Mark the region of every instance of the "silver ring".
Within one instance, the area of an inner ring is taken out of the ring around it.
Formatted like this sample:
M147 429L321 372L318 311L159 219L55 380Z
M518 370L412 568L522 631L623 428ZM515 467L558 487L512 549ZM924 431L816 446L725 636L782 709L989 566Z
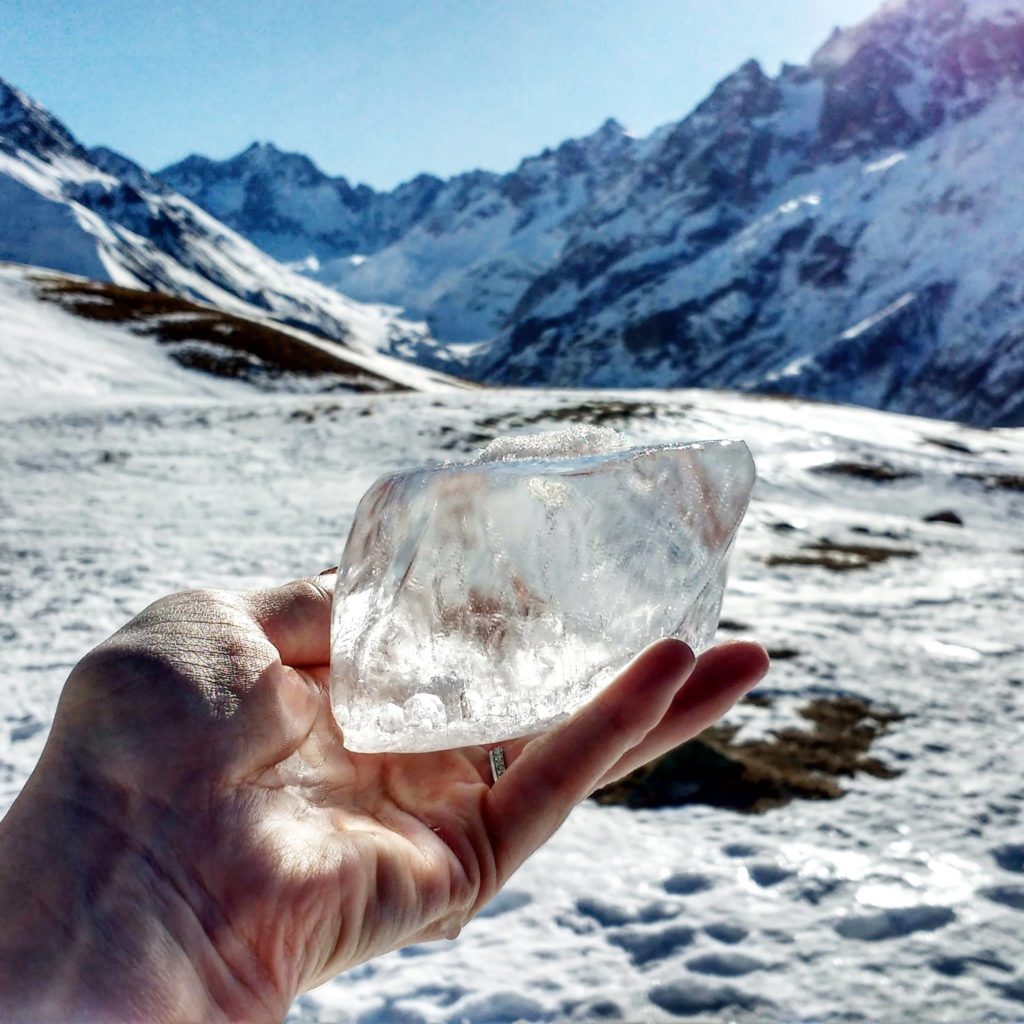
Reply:
M503 747L499 746L489 751L489 758L492 776L492 783L497 781L500 776L506 771L506 767L505 756Z

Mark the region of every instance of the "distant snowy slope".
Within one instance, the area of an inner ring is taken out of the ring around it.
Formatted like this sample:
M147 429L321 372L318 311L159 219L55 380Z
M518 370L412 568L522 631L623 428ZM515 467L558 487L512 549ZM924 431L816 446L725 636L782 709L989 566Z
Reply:
M249 389L237 381L209 377L184 368L123 326L106 324L77 317L55 304L40 302L35 285L22 268L0 264L0 400L6 410L28 411L51 405L103 403L121 399L183 398L205 396L242 397Z
M482 356L477 371L490 379L517 382L683 384L764 389L982 423L1024 423L1024 278L1024 179L1006 169L1024 165L1024 144L1015 120L1024 112L1019 99L1008 93L972 117L948 122L914 146L809 167L768 191L743 219L711 243L684 232L658 248L629 251L628 237L622 237L623 255L604 268L581 253L570 273L563 263L538 282L522 316ZM616 247L615 227L609 224L605 244Z
M264 391L349 391L382 393L407 390L446 391L459 382L380 354L353 350L294 328L276 326L267 319L243 317L158 292L134 290L22 265L0 263L0 398L7 409L31 409L40 406L209 395L238 398L252 395L254 387Z
M276 253L308 260L309 271L360 300L391 302L424 319L476 377L499 383L581 386L705 386L777 391L987 424L1024 424L1024 177L1016 169L1024 165L1024 7L1019 0L892 0L858 26L834 33L805 67L786 66L773 78L752 60L721 82L691 114L639 141L611 121L594 134L525 160L510 174L475 172L444 181L420 178L391 193L376 193L324 175L305 158L258 146L223 164L192 158L163 172L176 186ZM408 348L426 362L437 357L437 348L421 345ZM399 195L416 200L394 213Z
M107 149L85 150L59 121L18 90L0 81L0 259L39 265L132 287L153 288L245 314L257 313L311 330L364 352L394 352L431 343L424 325L400 319L392 309L353 301L286 268L126 158Z

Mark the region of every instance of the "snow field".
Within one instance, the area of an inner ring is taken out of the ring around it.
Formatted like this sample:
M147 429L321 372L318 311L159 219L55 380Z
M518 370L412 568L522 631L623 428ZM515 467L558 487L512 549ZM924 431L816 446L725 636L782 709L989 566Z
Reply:
M730 718L750 737L796 721L795 710L813 696L847 692L907 714L871 751L902 774L891 780L857 776L841 800L793 804L757 817L701 806L641 812L586 804L456 941L409 949L372 962L297 1000L289 1020L381 1022L628 1020L944 1021L1021 1019L1024 999L1024 846L1020 842L1024 757L1012 741L1023 723L1024 649L1019 635L1024 591L1020 492L963 476L1024 473L1024 436L838 407L708 392L506 392L352 397L109 394L106 406L72 396L70 387L55 401L5 407L0 419L0 662L7 685L0 707L0 810L13 800L41 750L63 679L81 655L153 598L190 586L248 587L312 573L337 561L357 499L380 472L471 452L496 433L554 427L579 414L623 429L642 442L742 436L753 448L761 477L736 549L724 613L732 630L797 654L778 660L760 689L772 706L741 705ZM795 553L824 538L914 549L917 553L842 574L814 565L765 566L765 557ZM834 463L880 463L916 475L886 482L815 470ZM922 522L923 515L955 509L965 526ZM622 402L634 410L628 422L606 417Z

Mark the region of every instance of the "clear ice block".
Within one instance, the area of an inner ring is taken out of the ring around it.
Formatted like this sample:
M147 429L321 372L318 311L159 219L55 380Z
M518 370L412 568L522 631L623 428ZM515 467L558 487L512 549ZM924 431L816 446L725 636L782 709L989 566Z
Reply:
M698 651L709 643L717 627L731 545L749 501L756 471L745 443L725 440L631 448L615 431L576 427L552 434L498 440L472 461L402 471L379 478L360 501L338 573L332 625L331 683L333 703L349 749L363 752L433 750L502 740L547 729L579 708L649 643L662 636L678 636Z

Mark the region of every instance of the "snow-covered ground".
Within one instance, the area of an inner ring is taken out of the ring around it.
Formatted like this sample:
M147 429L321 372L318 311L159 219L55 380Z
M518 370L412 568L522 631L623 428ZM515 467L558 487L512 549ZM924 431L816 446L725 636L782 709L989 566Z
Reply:
M161 390L154 366L145 387L107 391L101 403L56 371L50 395L5 393L0 426L0 812L14 799L41 750L63 680L83 653L159 594L189 586L248 587L310 573L337 562L356 501L378 473L471 450L496 432L536 429L621 402L637 403L624 428L640 441L741 436L754 451L761 479L737 548L724 610L733 630L796 653L777 662L762 688L771 706L740 705L732 717L749 735L794 722L795 709L814 696L845 692L906 714L871 751L902 774L890 780L856 776L842 800L796 803L757 817L701 806L651 811L584 805L457 941L409 949L363 966L295 1002L292 1021L461 1022L585 1020L1007 1021L1024 1019L1024 755L1015 740L1024 724L1024 492L957 474L1024 474L1024 431L992 432L841 407L711 392L456 392L378 396L266 395L176 371ZM768 566L766 556L791 554L819 538L912 548L917 554L842 573L811 565ZM882 461L917 475L885 482L813 471L824 463ZM922 522L924 515L949 508L965 525ZM39 355L68 368L75 353Z

